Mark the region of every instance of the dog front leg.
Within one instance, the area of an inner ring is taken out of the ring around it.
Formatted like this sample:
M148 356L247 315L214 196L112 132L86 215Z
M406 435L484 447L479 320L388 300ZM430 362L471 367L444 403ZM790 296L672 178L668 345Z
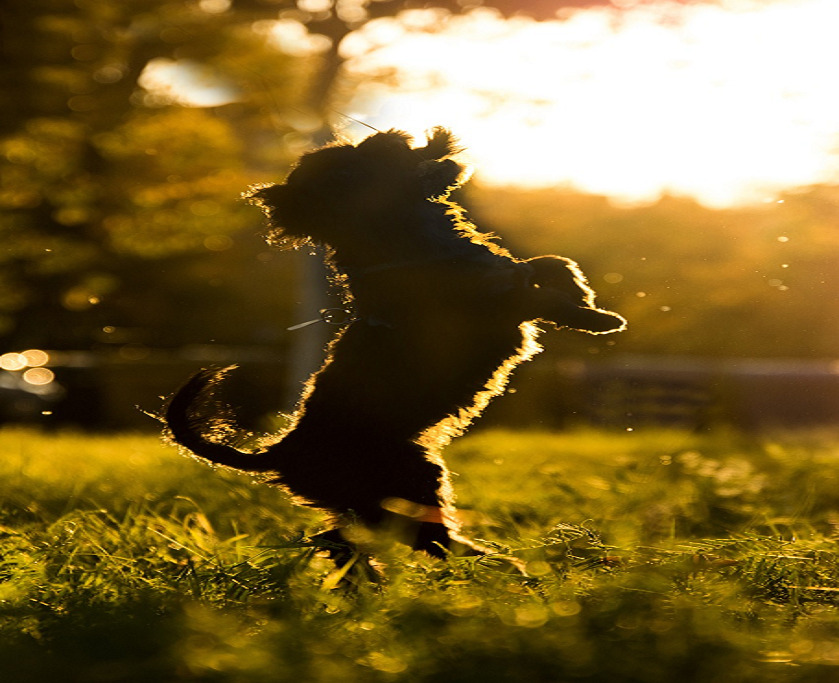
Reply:
M594 334L600 334L622 330L627 322L618 314L596 308L594 304L595 292L589 285L583 273L573 260L557 256L543 256L531 259L525 262L532 270L529 287L526 295L525 310L525 317L529 319L539 319L551 322L558 327L566 327Z
M538 319L553 323L556 327L566 327L592 334L601 334L619 331L624 328L626 322L619 314L587 306L582 306L576 303L565 293L545 287L535 287L529 292L524 318L531 320Z

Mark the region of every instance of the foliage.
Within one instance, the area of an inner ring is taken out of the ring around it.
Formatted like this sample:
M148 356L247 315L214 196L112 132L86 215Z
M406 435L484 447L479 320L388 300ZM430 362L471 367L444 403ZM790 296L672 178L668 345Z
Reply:
M835 679L839 559L834 545L837 508L834 435L818 434L752 439L731 432L701 435L670 432L619 434L584 432L569 434L485 432L462 440L449 448L470 533L499 542L526 563L529 576L506 573L494 561L454 560L444 564L397 548L380 547L385 584L328 590L331 567L301 539L321 523L317 514L291 505L278 490L253 485L245 476L211 470L146 437L95 437L8 430L0 433L3 502L0 523L0 660L10 680L123 681L169 680L232 681L338 680L357 681L692 681L826 681Z
M255 271L253 298L277 283L277 273L267 273L266 248L258 236L260 214L238 197L253 182L280 177L295 154L295 128L273 116L280 101L290 108L303 96L311 63L284 54L253 27L264 14L243 13L234 17L203 9L199 3L135 0L118 4L96 1L40 0L25 6L15 3L4 9L5 37L4 52L6 77L0 83L0 91L10 104L0 116L0 238L5 246L0 255L0 338L14 339L17 347L91 348L105 327L123 329L122 340L160 346L200 340L183 318L183 303L216 298L214 289L225 283L235 291L239 282L213 282L214 273ZM206 63L215 80L237 95L215 107L186 106L173 95L148 87L148 67L163 60ZM139 333L145 322L142 310L158 321ZM242 304L235 294L230 297L233 314Z

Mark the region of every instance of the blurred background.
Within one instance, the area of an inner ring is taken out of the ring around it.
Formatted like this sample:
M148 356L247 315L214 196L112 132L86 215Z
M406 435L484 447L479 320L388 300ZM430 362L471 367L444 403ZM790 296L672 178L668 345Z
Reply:
M322 324L291 332L288 327L316 317L327 286L307 253L282 251L265 243L261 213L239 197L251 184L281 181L298 155L337 136L356 142L376 129L400 128L418 136L438 124L459 135L475 175L458 196L482 230L496 232L519 257L555 252L577 259L599 294L598 303L629 318L629 331L606 338L550 331L543 354L519 371L510 394L492 405L486 422L557 427L590 424L630 430L647 424L702 429L723 423L752 429L833 424L839 412L839 270L839 93L833 84L839 60L839 7L831 0L564 1L228 0L32 0L3 7L0 119L0 421L103 429L160 429L149 416L192 370L209 365L241 364L227 385L247 427L271 411L290 411L300 383L330 331Z

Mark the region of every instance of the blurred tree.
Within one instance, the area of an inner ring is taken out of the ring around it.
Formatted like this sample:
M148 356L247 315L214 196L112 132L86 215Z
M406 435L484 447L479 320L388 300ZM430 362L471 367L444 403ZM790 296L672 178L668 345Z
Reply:
M259 213L238 200L237 193L254 181L276 179L299 153L326 135L326 115L348 95L341 77L341 40L368 21L410 8L439 7L441 18L482 5L543 20L564 7L605 4L597 1L511 1L311 0L34 0L3 5L3 67L0 77L0 255L0 342L5 347L87 348L101 342L173 346L199 341L281 344L297 294L295 263L261 243ZM514 194L493 190L491 221L533 253L557 251L580 259L609 303L632 319L632 328L616 342L617 348L649 352L782 355L829 355L839 321L830 296L836 253L836 190L817 188L765 208L716 212L673 197L647 208L617 209L603 199L553 193ZM477 208L490 203L478 190L471 195Z
M18 346L85 347L107 327L141 328L135 317L153 325L140 335L147 343L175 345L196 337L183 315L185 297L200 308L202 283L188 283L188 274L208 269L196 264L210 256L218 269L235 260L229 249L235 241L248 243L248 258L269 258L250 230L258 230L258 212L236 201L236 193L256 179L275 179L305 147L328 136L324 123L333 98L340 98L341 40L370 19L392 15L406 8L432 6L459 13L482 3L399 0L123 0L33 0L27 3L5 3L2 9L2 52L0 137L0 340ZM592 2L495 2L504 12L530 12L541 18L552 16L558 5L584 5ZM182 296L173 269L193 295ZM143 312L156 310L159 332ZM249 326L229 325L246 339ZM290 282L268 278L269 282L291 288ZM255 270L244 268L252 281Z
M240 259L230 248L236 239L246 244L249 259L266 258L264 245L245 229L258 230L259 213L238 200L238 193L257 177L276 174L294 155L295 130L264 111L279 100L293 106L309 76L305 60L284 55L256 28L252 15L226 16L217 3L141 0L113 3L102 0L39 0L3 6L3 72L0 93L9 105L0 112L0 241L0 336L20 346L86 347L108 327L139 330L147 309L159 314L142 333L113 336L137 342L173 345L195 338L180 290L211 289L214 278L201 279L200 257L212 256L216 271ZM212 65L215 79L235 94L215 107L189 106L161 88L139 87L161 60L199 60ZM253 278L254 267L238 265L243 278ZM279 285L280 276L263 272L260 279ZM192 295L190 303L200 306L200 296ZM270 82L260 75L270 71Z

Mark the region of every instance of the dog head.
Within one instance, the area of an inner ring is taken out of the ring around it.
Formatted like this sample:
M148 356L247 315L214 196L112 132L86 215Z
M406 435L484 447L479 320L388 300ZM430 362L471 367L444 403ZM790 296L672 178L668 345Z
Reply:
M283 184L269 185L253 189L247 195L250 200L261 207L267 215L274 236L299 243L311 240L336 246L346 234L347 239L357 239L359 229L370 229L378 224L392 225L408 212L414 212L417 203L445 195L456 186L464 168L448 158L458 151L451 133L444 128L436 128L429 134L425 147L411 147L412 138L404 132L393 130L373 135L355 146L349 144L328 146L304 155Z

